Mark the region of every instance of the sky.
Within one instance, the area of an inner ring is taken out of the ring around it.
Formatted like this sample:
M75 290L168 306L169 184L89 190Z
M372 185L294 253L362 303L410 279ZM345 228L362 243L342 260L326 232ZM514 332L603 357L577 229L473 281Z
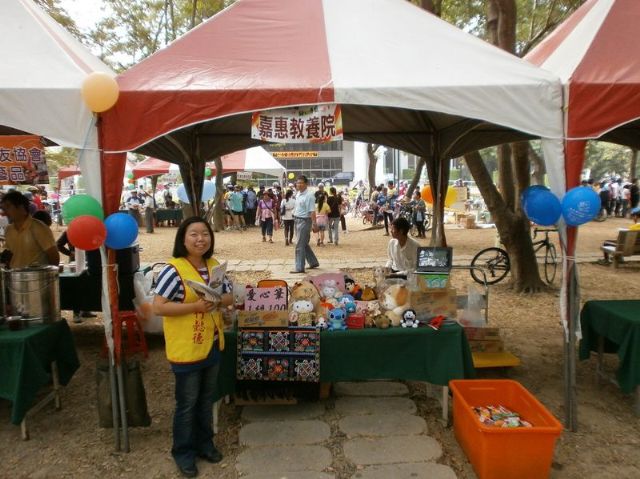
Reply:
M76 23L81 30L81 31L85 32L92 28L95 24L102 16L101 8L104 3L100 0L60 0L60 5L66 10L69 15Z

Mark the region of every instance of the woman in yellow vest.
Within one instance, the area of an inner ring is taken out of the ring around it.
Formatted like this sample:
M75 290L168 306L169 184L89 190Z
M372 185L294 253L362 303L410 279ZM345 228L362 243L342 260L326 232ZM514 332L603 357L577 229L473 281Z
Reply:
M208 284L212 268L219 264L213 257L213 233L209 224L200 217L192 217L182 222L176 234L172 258L158 276L153 307L156 314L162 315L167 358L175 375L175 392L176 406L174 415L172 455L181 473L186 477L197 477L196 457L213 463L222 461L222 455L215 447L213 441L213 404L221 356L220 351L224 349L224 338L221 314L217 307L232 303L231 294L223 294L219 303L204 300L187 284L187 280Z

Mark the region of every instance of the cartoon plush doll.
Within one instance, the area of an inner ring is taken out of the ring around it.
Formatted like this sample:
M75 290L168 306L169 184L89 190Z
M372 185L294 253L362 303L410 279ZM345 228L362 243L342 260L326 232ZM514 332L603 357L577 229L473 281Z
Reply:
M314 325L316 316L314 310L314 304L309 300L299 299L292 303L289 315L289 326L310 326Z
M415 310L411 309L406 309L402 315L401 324L402 328L416 328L420 325L417 320Z
M403 285L395 284L388 287L384 292L382 296L381 307L385 310L385 314L389 319L392 326L399 326L404 312L410 307L409 301L410 299L408 288Z
M377 296L375 290L371 287L367 285L366 284L362 292L361 299L363 301L371 301L377 299Z
M324 280L320 285L320 294L322 298L326 301L339 298L342 294L339 289L336 280Z
M356 300L361 300L362 298L363 290L352 278L345 276L345 288L347 292Z
M365 316L365 327L376 327L376 322L378 318L382 316L382 313L380 309L380 305L378 301L367 301L367 308L365 312L364 310Z
M314 310L318 313L320 312L320 295L317 289L311 282L307 281L303 281L299 282L296 282L291 289L290 298L290 302L291 304L297 300L300 299L308 300L312 302L314 306Z
M341 330L347 330L346 319L346 313L345 309L341 308L334 308L328 312L328 324L329 322L328 331Z
M326 330L328 327L327 321L324 317L320 317L317 322L316 326L318 330Z
M350 294L346 294L341 296L338 300L339 306L345 308L348 315L356 312L356 306L355 299Z

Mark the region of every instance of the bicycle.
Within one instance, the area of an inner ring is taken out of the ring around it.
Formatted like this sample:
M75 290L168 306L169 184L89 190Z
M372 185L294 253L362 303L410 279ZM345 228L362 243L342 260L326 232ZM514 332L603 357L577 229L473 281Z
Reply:
M486 273L486 284L495 284L503 280L510 271L510 261L508 253L504 249L497 247L491 247L482 250L474 256L471 262L471 267L484 269ZM549 239L549 233L557 231L557 229L541 229L535 228L533 234L533 239L535 239L538 233L544 233L545 238L533 242L534 254L544 248L544 277L547 284L551 285L555 278L557 267L557 253L555 245ZM470 272L473 279L480 284L485 284L485 277L481 277L474 268Z

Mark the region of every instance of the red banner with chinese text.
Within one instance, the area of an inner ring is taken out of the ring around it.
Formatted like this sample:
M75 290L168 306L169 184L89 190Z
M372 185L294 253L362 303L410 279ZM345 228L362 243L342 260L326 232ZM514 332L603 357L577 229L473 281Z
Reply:
M43 142L39 136L29 135L18 135L14 136L0 136L0 185L28 185L45 184L49 183L48 171L45 159L45 152Z
M343 131L340 105L332 104L259 111L252 114L251 137L258 140L280 143L324 143L343 139Z

